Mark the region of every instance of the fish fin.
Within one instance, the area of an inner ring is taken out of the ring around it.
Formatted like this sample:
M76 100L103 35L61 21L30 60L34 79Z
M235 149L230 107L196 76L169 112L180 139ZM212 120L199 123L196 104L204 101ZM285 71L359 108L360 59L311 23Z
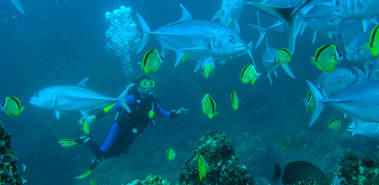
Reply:
M11 116L11 113L7 112L6 114L9 116Z
M315 57L311 57L311 61L314 66L316 64Z
M363 19L363 26L364 32L366 32L369 26L372 21L371 19Z
M269 80L271 85L273 85L272 80L270 73L266 76L270 79Z
M259 31L259 36L255 46L255 49L259 46L265 36L267 32L267 29L257 25L251 24L247 24L256 30Z
M211 72L212 76L214 76L214 71Z
M22 111L26 108L25 107L21 107L20 112L24 112Z
M224 60L222 61L216 62L222 66L228 61Z
M61 115L61 112L57 111L55 111L56 118L59 119ZM88 115L86 116L88 117ZM90 119L88 119L88 120L89 120Z
M297 78L295 76L289 67L288 63L286 62L280 66L282 66L282 67L289 76L295 79Z
M273 73L274 73L277 78L278 76L278 75L275 69L274 68Z
M238 23L236 19L234 19L230 22L232 22L233 26L232 28L238 33L240 33L240 28Z
M314 97L316 102L315 109L312 115L310 122L309 127L312 126L317 119L321 113L322 111L325 106L323 102L325 100L321 93L319 91L311 82L307 81L307 82L312 93Z
M327 31L327 35L331 40L333 38L332 33L330 30L328 33Z
M79 84L77 86L84 88L87 88L86 85L85 85L89 78L88 77L79 82Z
M23 14L25 15L25 14L21 5L20 1L18 0L11 0L11 1L16 8Z
M247 46L247 51L249 55L253 62L254 66L256 66L255 62L253 58L252 52L253 46L254 44L252 40Z
M204 67L208 65L212 60L212 57L206 57L203 62L202 65L202 67Z
M318 32L316 31L314 31L313 40L312 44L314 44L317 37Z
M185 53L183 51L179 50L174 50L176 54L176 58L175 65L176 66L179 64L183 57Z
M358 68L354 67L353 68L355 69L357 77L357 79L355 83L359 83L364 82L369 80L366 74Z
M137 52L137 54L142 50L148 41L149 39L149 33L151 32L148 26L145 21L140 14L136 13L140 24L143 31L143 36L139 45Z
M275 168L274 173L273 180L280 180L282 177L282 170L280 166L276 163L275 164Z
M126 100L125 101L125 96L127 96L128 92L131 87L131 85L128 85L126 89L125 87L125 90L120 94L118 98L119 100L120 105L129 113L131 112L130 108L128 106L125 102Z
M255 80L253 80L252 79L251 84L254 84L255 82Z
M203 61L198 59L194 60L196 61L196 66L194 72L195 72L201 68L202 66Z
M161 52L160 55L160 56L164 58L165 56L166 58L166 54L167 55L169 51L168 48L164 47L163 47Z
M181 18L177 21L170 23L164 26L165 27L171 26L177 24L187 21L191 20L192 18L192 17L186 8L181 4L180 5L182 11L182 15Z
M214 21L219 18L220 18L224 15L225 9L222 9L217 12L215 12L217 13L213 16L212 21Z

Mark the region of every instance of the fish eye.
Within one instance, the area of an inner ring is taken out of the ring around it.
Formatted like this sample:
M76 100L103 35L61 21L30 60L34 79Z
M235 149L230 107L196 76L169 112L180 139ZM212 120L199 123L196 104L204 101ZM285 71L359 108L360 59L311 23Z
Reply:
M4 105L4 103L1 103L0 106L3 107Z
M230 43L232 44L236 42L234 37L232 36L230 36L229 39Z
M40 93L36 93L35 96L37 98L39 98Z

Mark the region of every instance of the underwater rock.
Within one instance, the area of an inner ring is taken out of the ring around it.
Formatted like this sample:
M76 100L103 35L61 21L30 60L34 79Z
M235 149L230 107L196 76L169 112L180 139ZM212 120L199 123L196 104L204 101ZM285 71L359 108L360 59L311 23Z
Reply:
M231 142L226 139L226 134L222 132L215 131L211 131L206 133L204 137L199 140L198 145L193 151L190 157L186 160L184 165L182 167L178 184L180 185L199 184L215 185L230 184L235 184L254 185L255 183L251 176L247 173L246 166L242 165L241 158L237 155ZM197 157L201 154L209 167L206 172L206 177L200 181L199 175Z
M348 185L352 184L363 185L368 185L379 184L379 166L374 160L371 156L363 156L360 161L355 153L345 153L341 163L335 171L336 175L334 179L333 184L337 184Z
M4 129L2 124L0 121L0 184L19 185L26 184L26 180L23 179L21 173L20 175L17 171L16 163L17 159L14 155L14 151L10 144L12 135L4 131Z
M157 175L149 174L145 180L141 181L139 180L135 180L125 185L171 185L171 181L163 178Z

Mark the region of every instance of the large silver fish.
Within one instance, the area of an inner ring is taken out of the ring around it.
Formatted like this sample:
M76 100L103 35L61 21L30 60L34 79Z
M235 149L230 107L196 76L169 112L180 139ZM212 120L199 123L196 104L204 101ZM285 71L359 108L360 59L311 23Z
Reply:
M369 137L374 137L378 138L379 136L379 123L375 122L366 122L359 120L352 120L351 124L349 125L347 130L348 132L352 132L352 135L356 135L356 134Z
M80 112L86 120L91 121L88 117L88 112L95 109L100 108L119 102L124 109L130 112L130 108L126 105L125 101L125 97L128 91L127 87L122 94L117 98L111 98L107 96L97 93L88 89L85 84L88 79L88 77L80 82L77 86L64 85L60 86L54 86L45 88L37 92L31 99L29 103L38 107L50 110L54 110L58 120L62 112L67 111L80 111Z
M213 21L219 18L222 25L228 26L233 28L236 32L240 33L240 28L237 21L240 15L242 10L245 3L245 0L223 0L221 8L213 17L212 20Z
M317 87L321 92L324 97L329 97L329 96L342 91L351 86L354 84L357 78L354 72L346 68L337 67L334 72L330 73L328 73L322 72L322 73L319 78L317 85Z
M378 10L379 5L379 1L377 0L340 0L339 5L338 12L333 13L335 14L335 15L344 19L369 19L374 18L374 17L379 15L379 8Z
M202 66L206 66L213 59L220 61L223 63L227 60L245 54L247 51L252 59L252 42L247 46L235 31L231 28L215 22L210 21L193 19L189 13L183 5L180 5L182 10L182 17L177 21L166 25L160 28L155 31L151 31L142 17L137 13L138 19L143 30L143 37L137 52L138 53L143 49L148 40L150 35L155 37L160 43L162 47L162 51L161 56L164 57L170 49L176 53L176 59L175 66L179 64L184 54L189 54L188 56L196 60L197 64L195 70L196 71Z
M311 118L309 126L312 126L317 119L321 113L325 105L329 105L334 108L353 118L355 120L361 120L365 122L379 122L379 81L369 80L367 76L363 72L357 68L354 68L356 72L357 77L357 81L353 85L342 91L333 95L329 98L325 98L319 91L311 82L307 81L312 93L315 98L316 102L316 107L314 112Z

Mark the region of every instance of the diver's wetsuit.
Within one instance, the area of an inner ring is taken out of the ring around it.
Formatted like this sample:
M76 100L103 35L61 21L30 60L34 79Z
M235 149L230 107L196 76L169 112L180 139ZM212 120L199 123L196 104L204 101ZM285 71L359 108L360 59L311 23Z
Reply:
M96 114L96 119L100 118L115 112L118 111L118 116L112 124L107 136L101 147L90 139L87 144L96 157L99 159L103 158L103 159L111 157L118 157L122 153L126 153L127 149L138 135L145 129L152 120L149 116L150 111L153 111L159 115L159 116L172 118L176 117L175 112L176 111L168 112L162 109L157 102L157 101L151 98L147 100L142 100L135 86L133 86L129 91L129 95L125 97L126 103L129 107L131 109L131 113L129 113L118 103L114 104L111 108L107 109L107 108L100 112Z

